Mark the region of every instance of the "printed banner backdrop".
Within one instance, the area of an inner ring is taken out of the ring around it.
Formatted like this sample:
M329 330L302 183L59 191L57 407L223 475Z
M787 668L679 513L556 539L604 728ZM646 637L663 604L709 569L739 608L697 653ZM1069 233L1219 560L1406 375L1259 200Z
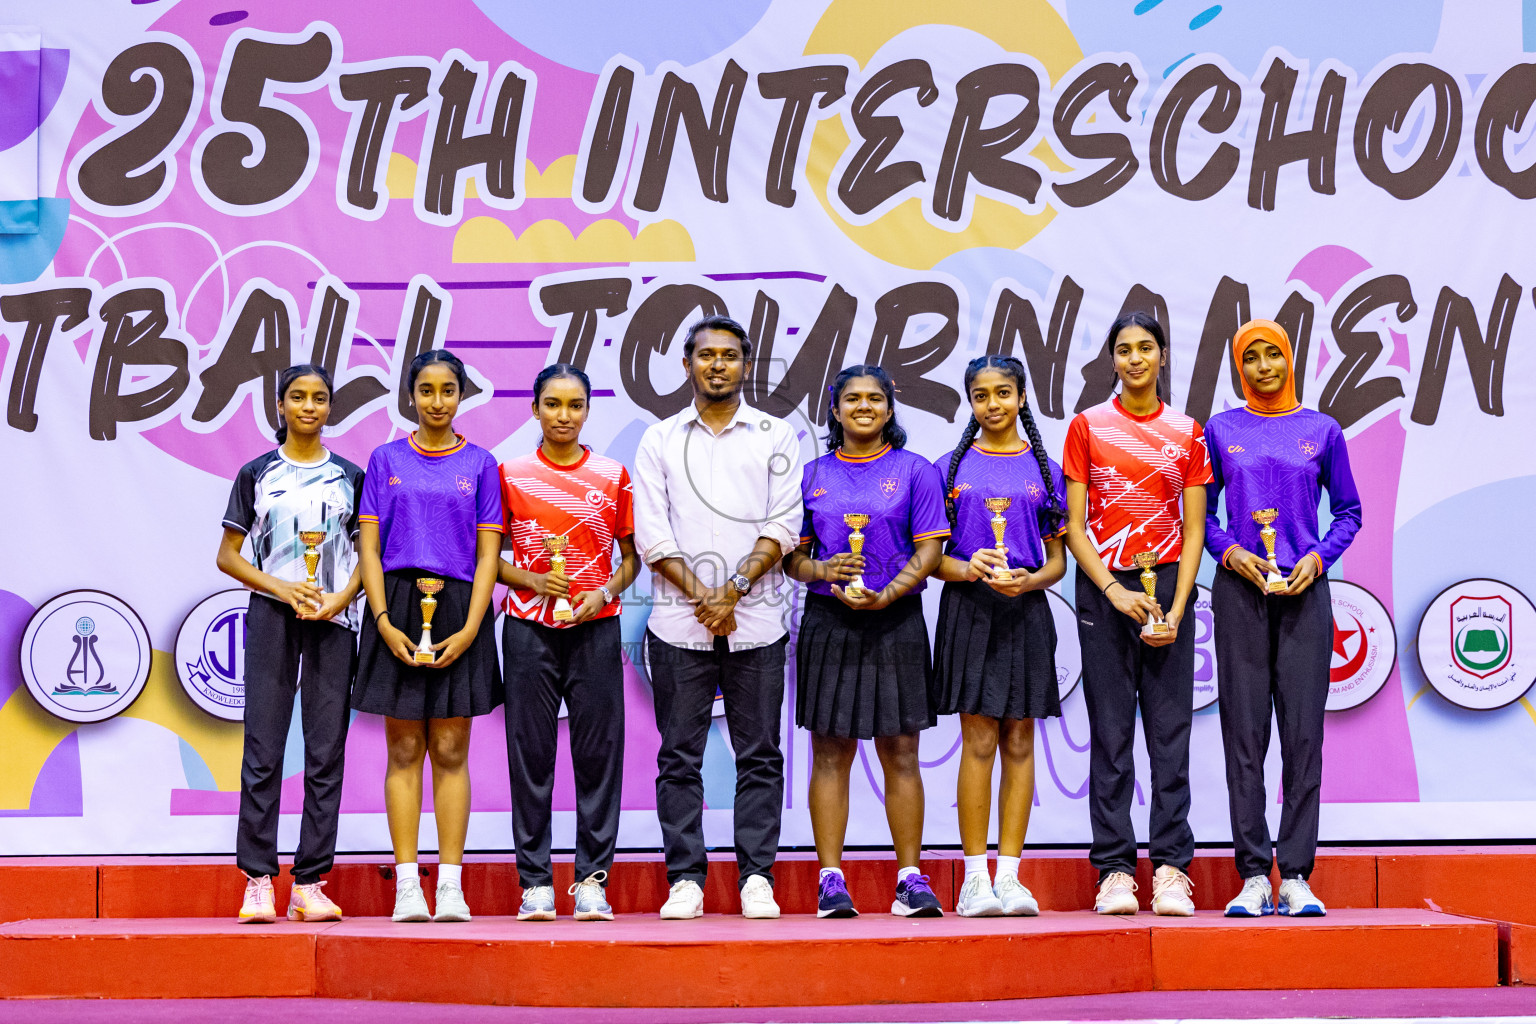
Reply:
M930 4L902 0L450 1L382 7L357 0L272 0L240 10L229 0L11 0L0 36L0 440L8 499L0 504L0 854L232 852L239 783L238 616L212 598L231 586L213 565L229 485L239 465L272 447L277 369L311 359L333 368L339 385L327 444L354 462L412 426L399 386L403 367L423 348L449 346L474 368L459 429L503 459L531 448L531 377L555 359L584 363L597 391L584 441L630 463L643 429L687 401L678 333L701 312L729 311L758 339L748 399L797 423L807 458L819 452L829 379L845 363L876 361L892 371L911 448L931 457L952 448L964 422L963 364L988 350L1022 355L1043 437L1057 456L1071 415L1109 395L1103 331L1123 307L1153 310L1171 335L1173 403L1200 419L1240 403L1227 340L1248 317L1277 318L1295 339L1301 399L1342 422L1365 504L1365 526L1336 569L1335 709L1327 718L1322 830L1325 841L1536 836L1536 723L1528 524L1536 485L1536 243L1530 229L1536 192L1536 8L1519 0L1400 0L1390 3L1047 0ZM1070 608L1059 607L1065 716L1039 725L1032 843L1086 843L1087 729ZM1200 656L1191 761L1197 839L1230 839L1207 604L1195 606ZM383 722L359 715L349 738L340 848L385 851ZM657 741L644 667L630 663L622 847L659 847L653 788ZM471 848L512 846L500 713L475 723ZM954 844L958 725L951 717L922 736L930 844ZM888 845L878 761L867 743L854 774L850 845ZM809 846L809 736L786 725L785 845ZM733 772L724 722L717 719L704 765L709 842L729 844ZM130 684L143 691L103 721L72 721L45 710L23 676L64 673L42 688L105 708ZM282 843L296 840L303 751L296 721L287 756ZM575 798L564 766L556 793L556 846L572 845ZM643 633L648 579L622 617L630 654ZM1441 593L1465 581L1425 625L1455 634L1415 646L1421 617ZM1146 752L1139 750L1138 827L1145 829ZM28 621L60 593L69 597L25 638ZM148 658L147 682L116 665Z

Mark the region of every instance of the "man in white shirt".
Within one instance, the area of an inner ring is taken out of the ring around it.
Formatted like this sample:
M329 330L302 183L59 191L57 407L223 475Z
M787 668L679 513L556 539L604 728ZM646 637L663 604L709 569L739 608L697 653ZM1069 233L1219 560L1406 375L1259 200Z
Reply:
M647 429L637 450L634 483L636 540L643 559L655 575L646 643L661 745L658 755L657 802L671 891L660 915L666 920L700 917L708 859L702 829L703 793L701 769L717 687L722 692L737 772L734 826L744 917L778 918L771 869L777 853L784 785L780 732L786 638L785 611L791 595L782 593L781 559L796 546L802 518L800 441L789 423L746 405L740 398L752 344L741 324L724 316L709 316L689 327L682 358L695 398L683 411Z

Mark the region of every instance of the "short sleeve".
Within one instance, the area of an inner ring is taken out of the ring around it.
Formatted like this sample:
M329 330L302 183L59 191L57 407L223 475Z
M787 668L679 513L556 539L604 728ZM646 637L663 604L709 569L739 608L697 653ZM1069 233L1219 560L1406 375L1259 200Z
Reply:
M358 517L360 521L370 521L377 524L383 514L387 503L388 457L384 446L379 446L370 456L367 468L364 475L361 497L358 503Z
M802 521L798 534L799 545L803 545L812 543L812 554L814 555L814 540L815 536L812 509L813 490L812 485L814 474L819 460L813 460L804 465L802 472L802 482L801 489L803 509Z
M348 463L345 470L350 482L353 498L346 520L345 528L349 537L355 540L359 534L360 522L359 515L361 494L365 485L366 475L362 469Z
M239 471L232 485L228 504L223 519L223 526L234 529L244 534L249 534L254 524L255 514L255 472L254 463L247 463Z
M627 537L635 533L633 487L627 468L620 466L619 491L617 496L616 509L615 537Z
M1066 477L1082 483L1091 483L1091 470L1089 452L1089 427L1085 414L1077 414L1069 425L1064 445L1061 467Z
M1187 472L1184 482L1185 487L1199 486L1211 483L1213 478L1208 448L1203 429L1198 422L1191 422L1191 446Z
M943 480L935 466L923 460L916 463L909 483L910 505L910 523L913 540L941 539L950 535L950 528L943 495Z
M488 452L484 456L484 461L478 481L476 500L477 529L504 533L502 495L499 468Z

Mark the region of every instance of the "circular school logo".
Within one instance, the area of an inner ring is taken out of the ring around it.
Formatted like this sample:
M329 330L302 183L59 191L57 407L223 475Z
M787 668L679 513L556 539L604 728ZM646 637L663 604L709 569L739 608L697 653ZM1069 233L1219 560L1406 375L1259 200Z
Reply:
M151 649L148 633L136 612L114 595L92 590L77 590L58 595L41 606L25 626L20 647L20 671L29 690L43 708L57 717L80 723L101 722L126 710L141 693L150 673Z
M175 644L175 661L178 679L189 697L207 713L227 721L243 721L245 702L244 668L245 664L245 621L252 592L242 589L230 589L212 595L195 606L180 625Z
M1522 654L1521 642L1528 643L1536 629L1536 609L1524 594L1504 582L1488 579L1473 579L1451 585L1432 601L1420 621L1416 642L1417 657L1426 679L1445 699L1467 709L1484 710L1499 708L1520 698L1536 680L1536 660Z
M1048 601L1057 637L1055 661L1059 698L1063 703L1079 684L1082 674L1082 664L1075 608L1053 589L1047 589Z
M1341 580L1329 580L1333 622L1332 651L1329 673L1329 692L1325 706L1327 711L1341 711L1359 706L1381 690L1395 665L1396 649L1395 629L1390 616L1381 602L1363 587Z
M1192 599L1193 608L1186 616L1181 628L1193 627L1195 649L1193 691L1193 711L1199 711L1209 707L1217 701L1219 695L1216 652L1214 641L1214 622L1211 607L1211 591L1198 583Z

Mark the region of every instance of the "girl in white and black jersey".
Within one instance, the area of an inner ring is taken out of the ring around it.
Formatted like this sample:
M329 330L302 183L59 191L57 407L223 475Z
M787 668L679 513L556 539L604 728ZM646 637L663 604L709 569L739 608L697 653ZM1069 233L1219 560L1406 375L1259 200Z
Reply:
M218 568L253 591L246 619L244 747L236 862L247 877L241 923L271 923L276 916L272 879L280 872L276 846L283 761L296 690L300 696L305 753L305 801L287 916L292 920L341 920L341 909L323 893L321 877L332 867L337 834L345 741L350 717L349 696L356 664L358 613L353 604L360 588L356 542L362 469L324 449L320 435L329 413L333 382L323 366L307 364L289 367L279 376L279 447L246 464L237 474L223 522L224 534L217 558ZM307 581L306 540L318 540L313 584ZM241 554L248 538L251 557Z

